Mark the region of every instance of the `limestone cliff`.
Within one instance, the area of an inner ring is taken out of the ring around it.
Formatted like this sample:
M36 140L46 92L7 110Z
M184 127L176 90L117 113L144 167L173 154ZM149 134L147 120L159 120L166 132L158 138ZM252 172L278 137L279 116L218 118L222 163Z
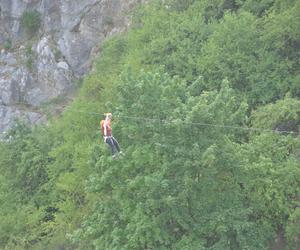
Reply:
M40 108L42 104L49 103L55 99L67 96L73 88L76 81L89 71L92 58L96 49L107 37L126 30L130 24L130 11L139 3L144 0L22 0L0 0L0 124L0 132L9 128L15 118L24 118L31 123L46 120ZM38 14L37 26L30 26L34 19L34 14ZM28 32L26 25L34 29ZM27 20L23 19L27 13Z

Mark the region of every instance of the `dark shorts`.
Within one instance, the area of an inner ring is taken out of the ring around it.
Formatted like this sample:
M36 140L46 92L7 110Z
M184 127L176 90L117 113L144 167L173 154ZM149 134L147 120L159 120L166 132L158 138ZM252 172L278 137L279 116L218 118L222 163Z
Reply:
M116 139L112 136L108 137L105 140L105 141L110 147L112 151L112 153L113 155L119 152L120 152L120 148L118 143Z

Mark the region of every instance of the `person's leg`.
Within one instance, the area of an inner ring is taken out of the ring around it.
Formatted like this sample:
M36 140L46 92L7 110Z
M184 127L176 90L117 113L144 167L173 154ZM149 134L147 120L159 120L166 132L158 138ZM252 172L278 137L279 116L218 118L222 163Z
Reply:
M112 153L112 155L115 155L116 151L117 151L113 141L111 137L110 137L106 139L106 143L110 146Z
M115 138L113 137L111 137L116 150L119 152L121 151L120 148L119 144Z

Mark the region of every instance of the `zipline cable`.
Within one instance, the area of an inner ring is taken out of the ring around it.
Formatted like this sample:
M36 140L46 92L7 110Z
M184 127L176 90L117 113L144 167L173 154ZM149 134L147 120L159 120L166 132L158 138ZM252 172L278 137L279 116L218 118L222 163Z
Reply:
M300 136L300 133L292 131L278 130L269 129L255 128L245 127L241 126L225 125L215 124L209 123L191 122L179 120L170 120L154 118L138 117L118 114L114 116L117 117L135 120L140 121L144 121L156 123L159 122L161 126L162 125L167 124L175 124L179 122L187 125L191 125L207 127L212 127L228 129L236 129L248 131L265 132L271 132L281 134L288 134ZM81 110L76 110L69 108L67 108L62 112L69 111L91 115L100 116L104 116L104 114L97 112L93 112L89 111L89 112ZM0 132L0 134L4 134L8 133L5 130L4 132Z
M249 131L264 132L271 132L275 133L284 134L300 135L298 132L289 131L281 130L266 129L258 128L253 128L240 126L226 125L215 124L207 123L192 122L184 121L180 121L180 122L189 125L202 126L209 127L213 127L229 129L237 129ZM174 124L179 122L179 121L180 120L167 120L155 118L138 117L134 116L130 116L118 114L114 116L116 117L125 118L140 121L155 122L155 123L159 122L161 125L166 124ZM75 112L87 114L91 115L104 116L104 114L96 112L88 112L80 110L72 110L70 111Z

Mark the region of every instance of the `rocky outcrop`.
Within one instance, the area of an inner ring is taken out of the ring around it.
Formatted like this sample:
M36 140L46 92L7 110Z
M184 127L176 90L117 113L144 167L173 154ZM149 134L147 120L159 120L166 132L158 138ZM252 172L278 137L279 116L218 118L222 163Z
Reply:
M92 52L108 37L126 30L130 23L129 11L137 4L144 1L141 0L17 0L0 0L0 46L2 50L0 56L0 132L8 128L15 117L24 117L33 123L36 118L44 119L43 113L37 111L41 104L48 103L58 97L67 95L72 89L76 80L88 72L91 66ZM20 23L23 13L30 10L39 11L41 19L40 27L34 36L29 37Z
M1 119L0 128L1 132L0 137L1 139L3 137L3 133L7 130L8 126L9 128L15 120L17 118L21 120L25 120L31 124L35 124L43 122L47 121L46 120L45 116L39 112L32 111L26 110L28 109L23 109L19 107L7 106L0 105L0 115Z

